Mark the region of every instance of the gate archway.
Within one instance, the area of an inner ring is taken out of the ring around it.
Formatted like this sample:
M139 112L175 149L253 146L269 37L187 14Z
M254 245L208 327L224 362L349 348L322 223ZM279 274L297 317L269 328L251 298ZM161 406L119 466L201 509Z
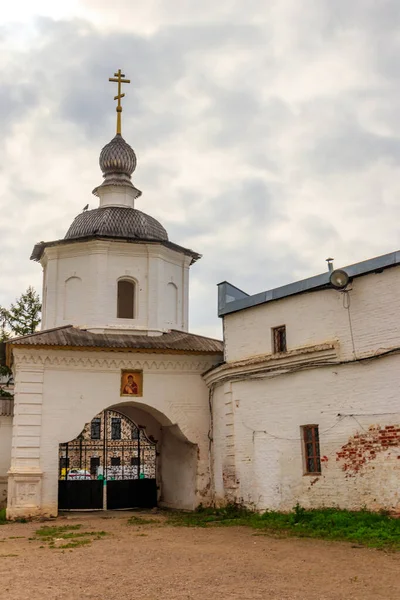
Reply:
M84 428L78 437L59 446L59 483L58 504L60 510L87 509L98 509L149 508L157 506L156 459L156 441L147 436L145 431L128 417L113 409L107 409L96 415Z

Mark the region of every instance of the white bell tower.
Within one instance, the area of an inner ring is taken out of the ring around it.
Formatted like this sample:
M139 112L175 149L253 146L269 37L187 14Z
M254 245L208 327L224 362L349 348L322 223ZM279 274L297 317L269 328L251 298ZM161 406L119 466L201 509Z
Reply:
M170 242L166 230L157 220L135 208L135 200L142 194L132 183L131 178L137 163L135 152L121 135L121 83L129 83L120 69L110 81L118 82L117 127L116 136L101 150L99 163L105 180L92 191L99 199L99 208L79 213L68 230L64 239L36 244L30 259L39 261L43 268L43 309L42 330L69 324L95 332L107 332L156 335L172 329L188 331L188 310L189 270L191 264L200 258L199 254Z

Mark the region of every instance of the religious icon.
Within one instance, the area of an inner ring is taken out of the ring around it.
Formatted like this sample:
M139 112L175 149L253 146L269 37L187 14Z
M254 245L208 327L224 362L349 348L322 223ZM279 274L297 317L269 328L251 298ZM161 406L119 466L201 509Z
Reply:
M122 370L121 373L121 396L128 396L133 397L142 396L143 375L142 371Z

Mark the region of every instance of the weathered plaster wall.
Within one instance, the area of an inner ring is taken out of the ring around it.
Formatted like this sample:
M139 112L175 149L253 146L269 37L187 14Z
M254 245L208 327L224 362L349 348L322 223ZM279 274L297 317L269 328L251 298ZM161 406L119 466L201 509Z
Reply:
M206 504L210 497L210 481L203 489L200 495L196 493L196 468L200 451L204 453L205 449L204 447L200 450L197 445L192 444L182 439L173 433L173 428L163 428L163 440L161 452L161 505L166 507L173 508L180 507L181 509L192 510L203 501L203 495ZM202 460L202 468L207 469L206 462Z
M398 317L400 302L400 269L396 268L354 279L348 294L327 290L304 294L251 308L225 317L224 326L226 364L206 376L207 383L213 388L213 421L215 492L218 501L237 500L262 508L290 509L298 502L305 506L339 505L343 507L400 510L400 446L399 442L400 416L400 354L390 354L385 357L358 362L354 360L394 351L400 347L400 321ZM319 424L322 462L322 476L304 475L300 426L308 424ZM271 328L286 325L288 353L272 354Z
M234 417L236 500L261 508L289 510L298 502L304 507L338 506L350 509L358 509L365 506L371 509L400 510L400 357L396 355L362 364L322 368L263 379L251 379L217 386L214 392L214 466L216 491L219 500L232 499L232 485L226 485L226 481L232 481L231 459L225 447L231 443L232 419L226 415L227 387L231 386ZM304 475L303 450L300 427L307 424L319 424L322 475L318 476Z
M379 273L364 276L353 280L351 291L346 295L333 289L308 293L286 298L228 315L224 317L225 349L225 357L228 362L271 353L272 347L271 328L286 324L288 350L335 340L340 341L340 359L352 358L353 352L349 319L349 311L345 306L350 305L350 314L355 345L358 355L380 348L388 348L400 345L400 321L398 317L398 308L400 304L400 266Z
M7 474L11 461L11 449L12 427L12 416L0 416L0 508L3 508L6 502L7 496Z
M188 290L190 257L159 245L126 243L121 242L96 240L88 242L75 243L47 248L42 259L44 270L42 329L46 329L71 324L97 331L108 329L125 331L133 328L141 332L173 329L188 330ZM129 278L137 283L135 300L136 312L134 319L117 319L117 281L122 278ZM171 307L171 284L175 285L173 290L176 295L176 308Z
M117 409L120 404L127 406L126 398L120 398L120 369L144 369L143 397L135 399L134 406L149 414L164 428L174 425L181 438L197 448L194 487L190 503L206 502L210 483L208 452L208 434L210 422L207 387L200 375L219 359L207 356L163 355L77 351L47 351L16 349L13 354L16 366L15 389L15 425L13 430L11 476L9 486L8 514L10 518L25 514L57 514L58 444L76 438L87 422L104 409L112 406ZM190 452L181 454L181 461L176 465L178 458L167 433L168 456L175 453L169 473L175 472L178 486L182 480L181 469L190 471L187 481L192 481L193 464ZM175 496L174 501L181 502L183 497Z

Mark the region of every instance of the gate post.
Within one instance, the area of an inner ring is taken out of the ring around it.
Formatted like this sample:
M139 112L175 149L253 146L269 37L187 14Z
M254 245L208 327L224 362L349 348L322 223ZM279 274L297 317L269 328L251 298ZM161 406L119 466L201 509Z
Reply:
M103 510L106 511L107 509L107 481L104 477L103 484Z

